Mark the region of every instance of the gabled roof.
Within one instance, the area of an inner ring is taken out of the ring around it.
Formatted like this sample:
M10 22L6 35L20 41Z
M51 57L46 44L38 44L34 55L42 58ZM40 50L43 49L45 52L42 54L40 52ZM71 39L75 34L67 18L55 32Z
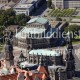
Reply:
M17 79L17 75L19 74L15 73L17 74L12 74L8 75L0 76L1 80L16 80Z
M42 80L46 79L48 75L46 74L48 74L44 66L39 66L37 70L38 70L39 73L33 73L30 71L22 70L18 68L16 68L16 72L17 70L18 74L17 73L13 74L4 75L2 76L1 74L0 79L3 80L18 80L16 79L24 80L24 75L25 77L25 80L35 80L33 79L38 78ZM26 74L27 75L25 75L25 74Z
M42 79L43 80L47 78L46 74L43 74Z
M47 71L44 66L40 66L36 69L40 72L44 72L42 73L48 74Z

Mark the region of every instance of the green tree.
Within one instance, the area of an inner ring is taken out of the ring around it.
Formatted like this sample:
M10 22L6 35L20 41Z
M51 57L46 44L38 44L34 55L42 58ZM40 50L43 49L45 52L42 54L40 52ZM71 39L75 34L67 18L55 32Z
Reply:
M3 25L7 27L9 25L15 25L16 24L21 26L26 25L26 22L30 20L30 17L25 15L26 14L22 14L16 15L14 10L13 9L9 9L5 11L2 10L2 13L0 10L0 25L3 26Z
M47 3L47 7L51 8L52 2L52 0L48 0Z
M74 24L75 25L70 25L63 30L66 32L68 32L68 29L70 31L73 37L73 41L80 40L80 39L77 39L76 40L76 36L78 38L80 36L79 32L80 28L78 25Z
M5 26L0 26L0 36L1 38L4 34L3 31L5 28Z
M15 16L16 15L14 10L12 8L5 11L5 13L6 15L11 16Z
M14 25L15 24L15 20L14 16L12 16L8 18L7 25Z
M62 18L57 17L56 20L57 21L62 21Z
M30 17L25 15L26 14L18 14L20 15L16 15L16 23L21 26L22 24L22 26L26 25L26 24L30 19Z
M74 32L80 30L80 27L78 25L74 24L72 25L68 25L70 26L65 27L64 31L68 32L68 30Z

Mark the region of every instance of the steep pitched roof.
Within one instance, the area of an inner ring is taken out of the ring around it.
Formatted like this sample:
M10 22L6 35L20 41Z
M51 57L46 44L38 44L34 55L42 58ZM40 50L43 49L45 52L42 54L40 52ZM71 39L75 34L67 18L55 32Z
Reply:
M44 72L42 73L48 74L47 71L44 66L40 66L36 69L40 72Z
M0 76L1 80L10 80L8 79L13 80L17 80L17 75L19 74L15 73L17 74L12 74L8 75Z
M43 74L42 79L43 80L47 78L46 74Z

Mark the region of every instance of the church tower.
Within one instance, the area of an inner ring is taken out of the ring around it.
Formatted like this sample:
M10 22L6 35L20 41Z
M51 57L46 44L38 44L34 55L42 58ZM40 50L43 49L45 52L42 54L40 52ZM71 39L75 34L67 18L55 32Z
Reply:
M13 50L13 46L11 42L11 39L7 36L6 35L5 42L5 59L7 67L11 67L9 66L14 65L14 61Z
M71 35L72 34L68 33L66 41L67 43L67 49L66 53L67 51L66 56L66 64L65 62L66 66L67 76L68 79L70 79L74 76L75 70L75 60L73 55L73 51L72 40Z

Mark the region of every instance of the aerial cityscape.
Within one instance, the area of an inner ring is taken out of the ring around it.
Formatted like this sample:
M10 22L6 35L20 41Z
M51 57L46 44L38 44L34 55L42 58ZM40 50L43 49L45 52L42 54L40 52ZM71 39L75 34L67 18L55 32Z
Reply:
M80 80L80 0L0 0L0 80Z

